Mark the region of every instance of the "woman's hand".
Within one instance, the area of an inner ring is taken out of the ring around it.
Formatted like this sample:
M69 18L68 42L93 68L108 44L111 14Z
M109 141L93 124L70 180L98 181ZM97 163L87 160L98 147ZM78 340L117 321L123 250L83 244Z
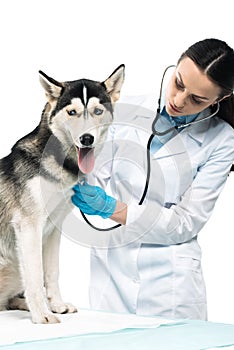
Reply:
M78 184L73 187L74 194L71 198L72 202L76 206L84 213L90 215L98 215L105 219L106 218L110 218L115 221L125 225L126 221L127 211L127 206L123 203L118 201L114 198L107 195L105 191L101 188L97 186L92 186L87 183L82 184Z
M108 218L113 215L116 207L117 200L112 197L107 195L103 189L97 186L92 186L87 183L82 184L84 185L78 184L73 187L74 194L71 198L74 205L78 207L83 213L90 215L98 215L104 218Z

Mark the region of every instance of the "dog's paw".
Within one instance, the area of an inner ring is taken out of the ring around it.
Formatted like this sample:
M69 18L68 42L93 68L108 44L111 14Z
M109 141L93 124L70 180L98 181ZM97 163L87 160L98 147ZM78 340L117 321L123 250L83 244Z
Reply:
M74 313L78 311L76 307L73 305L69 303L50 303L51 312L52 310L55 313L63 314L68 313Z
M8 308L11 310L24 310L29 311L28 305L27 304L25 298L17 296L14 297L8 301Z
M38 324L49 324L60 323L59 317L58 319L54 314L50 313L45 313L47 314L39 315L33 315L32 318L32 322Z

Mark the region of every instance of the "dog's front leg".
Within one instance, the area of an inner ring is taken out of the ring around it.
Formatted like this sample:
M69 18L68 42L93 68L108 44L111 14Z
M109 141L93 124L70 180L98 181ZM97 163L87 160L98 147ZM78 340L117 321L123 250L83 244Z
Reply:
M77 312L77 309L72 304L63 302L60 292L59 287L58 281L59 275L59 250L61 234L58 228L54 228L53 232L47 237L43 245L43 256L44 274L44 278L46 290L47 297L51 310L54 312L63 314L64 313L70 313Z
M16 237L17 238L18 250L20 264L23 282L25 287L25 293L26 301L31 312L32 320L35 323L56 323L60 322L58 318L49 311L44 294L43 269L42 262L42 226L31 219L20 218L17 224L14 222Z

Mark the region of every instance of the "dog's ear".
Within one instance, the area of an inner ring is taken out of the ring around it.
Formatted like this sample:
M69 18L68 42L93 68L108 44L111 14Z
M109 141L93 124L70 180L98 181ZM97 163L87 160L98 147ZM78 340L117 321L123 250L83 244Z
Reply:
M104 85L107 91L111 98L111 100L113 103L117 101L119 99L120 91L122 87L124 80L125 65L123 64L116 68L115 70L102 84Z
M40 70L39 73L40 82L43 88L45 89L47 98L50 100L52 99L56 99L60 96L63 89L63 87L62 83L58 82L52 78L46 75L45 73Z

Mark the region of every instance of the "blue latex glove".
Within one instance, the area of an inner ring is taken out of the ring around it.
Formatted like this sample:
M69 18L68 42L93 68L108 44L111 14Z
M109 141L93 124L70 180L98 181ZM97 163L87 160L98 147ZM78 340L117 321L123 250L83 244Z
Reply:
M78 184L73 187L74 194L71 198L72 202L76 206L84 213L90 215L98 215L105 219L110 217L114 213L116 206L117 200L112 197L107 195L103 189L97 186L92 186L87 183L82 184L84 185Z

